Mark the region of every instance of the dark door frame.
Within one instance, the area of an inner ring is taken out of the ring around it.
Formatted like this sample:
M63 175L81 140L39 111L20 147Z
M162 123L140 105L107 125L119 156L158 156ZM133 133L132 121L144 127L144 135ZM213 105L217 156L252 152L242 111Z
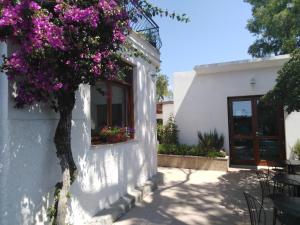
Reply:
M261 95L250 95L248 96L239 96L227 97L228 115L229 142L230 151L229 149L230 156L229 161L230 159L230 165L254 165L259 166L257 165L265 166L270 165L270 166L279 164L283 162L286 158L285 134L285 129L284 112L283 107L278 107L278 111L277 120L279 127L278 126L279 132L278 139L280 146L280 156L277 162L262 160L259 159L259 140L264 139L268 139L266 138L272 139L272 137L261 137L257 136L257 124L258 120L257 115L257 107L255 99L256 100L263 96ZM252 113L252 135L241 135L241 138L251 140L253 141L254 161L250 160L241 161L237 163L234 160L233 141L234 137L233 132L232 114L232 109L231 105L234 100L239 101L245 100L251 101Z

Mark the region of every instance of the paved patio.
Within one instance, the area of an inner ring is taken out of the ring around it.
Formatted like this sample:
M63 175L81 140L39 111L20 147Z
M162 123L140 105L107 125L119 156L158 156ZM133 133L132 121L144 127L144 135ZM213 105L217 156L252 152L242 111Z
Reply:
M140 206L133 209L124 217L113 225L208 225L236 225L249 224L249 220L245 200L242 191L247 190L260 198L259 188L255 173L245 170L232 170L229 172L201 171L172 168L159 168L159 172L164 173L165 177L165 184L158 189L155 193L145 198L145 201Z

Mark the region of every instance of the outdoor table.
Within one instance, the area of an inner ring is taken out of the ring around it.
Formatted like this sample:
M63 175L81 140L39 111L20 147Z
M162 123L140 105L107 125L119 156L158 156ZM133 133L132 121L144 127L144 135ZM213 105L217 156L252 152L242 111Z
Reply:
M295 186L297 189L297 196L300 197L300 175L288 174L276 174L272 179L273 181L286 185ZM291 182L294 181L296 182Z
M281 216L284 221L280 221L283 222L287 225L296 225L300 224L300 198L296 197L287 197L283 196L273 200L274 206L274 210L273 225L277 224L276 223L277 213L278 211L282 213L284 215L282 216Z
M300 168L300 160L285 160L284 162L286 166L287 164L288 173L291 174L295 174L295 170L296 172L295 168L298 167Z

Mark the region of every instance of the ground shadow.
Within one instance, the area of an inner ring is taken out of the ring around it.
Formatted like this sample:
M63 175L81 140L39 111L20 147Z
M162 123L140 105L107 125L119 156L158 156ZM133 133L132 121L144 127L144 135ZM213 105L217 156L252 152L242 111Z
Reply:
M173 176L174 180L167 181L165 185L161 186L149 199L139 207L135 209L115 224L118 225L154 225L158 224L165 225L182 225L186 224L191 225L237 225L248 224L247 206L244 199L243 192L247 191L254 195L260 200L260 189L257 180L256 175L254 171L240 171L224 173L208 171L199 171L176 169L161 169L166 176ZM175 170L174 174L168 174L171 170ZM176 178L176 173L179 176Z

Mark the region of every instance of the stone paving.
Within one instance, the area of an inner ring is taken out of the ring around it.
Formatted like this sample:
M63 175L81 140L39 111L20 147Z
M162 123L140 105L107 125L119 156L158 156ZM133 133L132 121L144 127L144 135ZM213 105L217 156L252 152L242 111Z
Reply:
M260 190L256 175L253 171L247 170L232 170L228 172L206 171L171 168L159 168L159 171L165 175L165 184L159 187L159 189L152 194L146 197L143 203L137 207L133 209L126 215L113 225L235 225L250 224L243 192L246 190L260 198Z

